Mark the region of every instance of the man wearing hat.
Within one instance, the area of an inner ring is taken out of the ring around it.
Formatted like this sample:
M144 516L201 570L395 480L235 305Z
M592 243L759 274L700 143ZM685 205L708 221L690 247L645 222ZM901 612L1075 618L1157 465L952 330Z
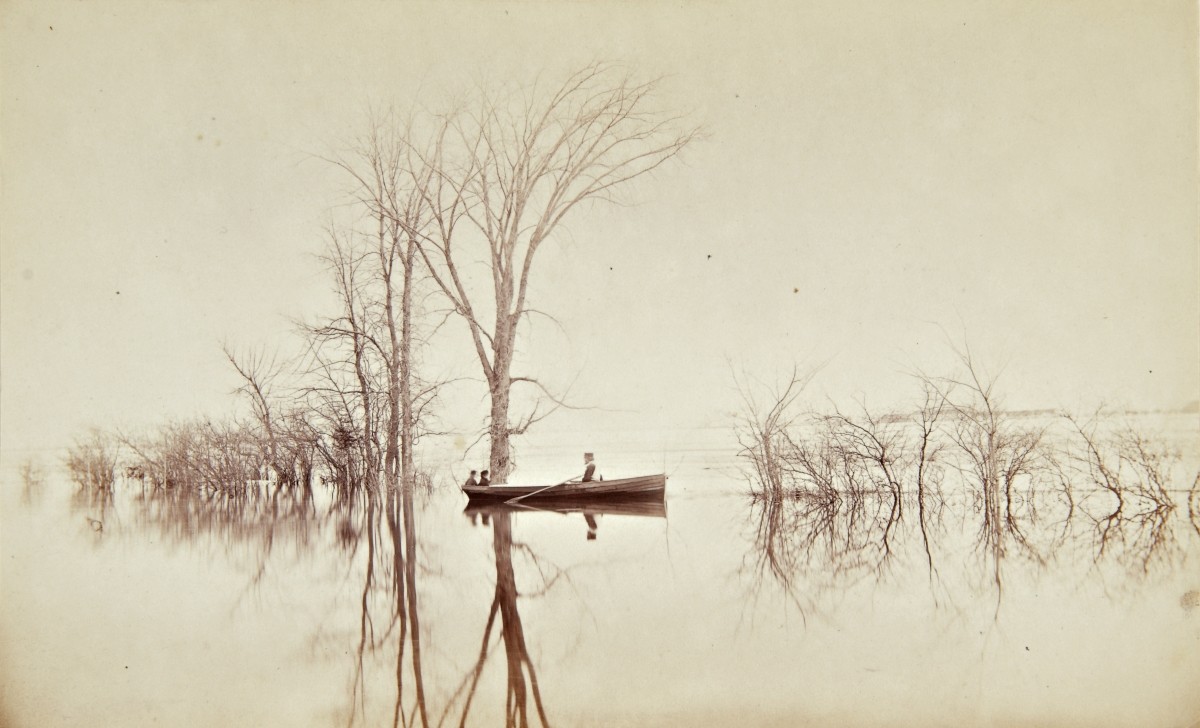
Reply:
M585 453L584 455L585 471L582 478L582 482L590 482L595 479L602 480L602 477L596 475L596 471L597 467L595 462L593 453Z

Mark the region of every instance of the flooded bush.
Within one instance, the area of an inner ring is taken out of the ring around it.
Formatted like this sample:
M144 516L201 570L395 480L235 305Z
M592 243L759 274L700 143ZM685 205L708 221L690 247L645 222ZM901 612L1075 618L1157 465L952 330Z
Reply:
M774 396L750 396L740 381L744 407L736 432L753 499L757 575L769 575L791 593L800 574L880 572L901 533L919 536L932 580L939 560L934 535L945 526L938 520L950 511L974 532L973 547L987 567L985 582L1001 588L1001 563L1016 557L1040 566L1052 558L1065 543L1087 541L1098 562L1114 555L1130 571L1149 572L1156 563L1171 563L1177 549L1171 525L1177 494L1186 493L1188 523L1200 534L1200 474L1185 487L1172 486L1182 474L1180 449L1134 424L1098 412L1088 420L1049 411L1017 412L1007 408L993 378L963 351L955 375L937 378L919 375L920 397L909 412L873 411L861 402L851 411L831 403L825 411L801 411L795 400L802 381L795 377ZM902 522L914 504L918 522L908 529ZM805 564L819 555L825 571Z
M1103 490L1115 498L1117 513L1129 506L1136 508L1174 508L1174 502L1169 492L1169 483L1181 458L1180 450L1151 438L1128 423L1114 424L1097 412L1086 420L1069 414L1063 418L1070 423L1074 436L1066 449L1066 456L1072 464L1074 479L1079 483Z
M123 471L126 477L139 480L156 488L181 488L214 491L243 490L247 487L309 485L314 471L312 435L306 433L301 437L276 438L270 443L253 427L233 422L203 420L169 424L148 435L122 438L132 454Z
M258 447L253 438L242 429L209 421L171 423L148 436L124 439L133 455L126 472L129 477L142 480L155 488L203 490L244 489L249 481L257 480L265 474Z
M92 429L87 436L77 439L68 449L64 463L72 480L82 488L109 490L113 486L117 461L117 447L112 437L97 429Z
M751 487L754 492L777 498L803 488L806 483L806 474L801 467L804 454L793 430L799 415L796 411L796 400L816 372L801 375L798 369L793 369L787 382L781 387L770 389L746 376L735 380L743 405L736 428L740 457L750 465L752 474Z

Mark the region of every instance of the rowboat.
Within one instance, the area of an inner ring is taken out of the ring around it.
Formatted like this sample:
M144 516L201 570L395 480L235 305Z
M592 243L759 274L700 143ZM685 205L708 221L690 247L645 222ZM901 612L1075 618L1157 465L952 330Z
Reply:
M636 498L661 500L665 494L666 474L656 474L609 480L583 482L575 481L546 485L523 485L491 484L487 486L463 486L462 490L472 499L493 500L507 500L520 498L522 503L564 499L578 499L599 500Z

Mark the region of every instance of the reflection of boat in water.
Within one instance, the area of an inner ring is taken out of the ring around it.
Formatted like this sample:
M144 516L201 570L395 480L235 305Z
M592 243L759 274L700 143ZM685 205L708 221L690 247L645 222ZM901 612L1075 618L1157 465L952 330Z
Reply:
M532 500L540 504L549 501L556 503L565 500L585 500L598 503L613 500L662 500L665 494L666 474L658 474L609 480L582 482L575 481L546 485L512 485L464 486L463 491L473 500L477 499L499 501L521 498L520 503L532 504Z
M473 499L468 502L463 513L472 518L477 515L493 515L502 513L531 512L547 512L565 514L583 513L587 515L611 515L665 518L667 514L665 501L660 497L626 497L590 498L559 498L551 500L530 498L511 504L502 501Z

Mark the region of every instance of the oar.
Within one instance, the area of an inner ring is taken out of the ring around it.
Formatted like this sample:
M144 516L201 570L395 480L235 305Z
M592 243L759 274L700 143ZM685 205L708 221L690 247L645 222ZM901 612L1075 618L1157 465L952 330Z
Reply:
M506 504L510 504L515 503L525 498L538 494L555 487L571 482L572 478L569 478L559 483L550 485L529 493L505 501Z

